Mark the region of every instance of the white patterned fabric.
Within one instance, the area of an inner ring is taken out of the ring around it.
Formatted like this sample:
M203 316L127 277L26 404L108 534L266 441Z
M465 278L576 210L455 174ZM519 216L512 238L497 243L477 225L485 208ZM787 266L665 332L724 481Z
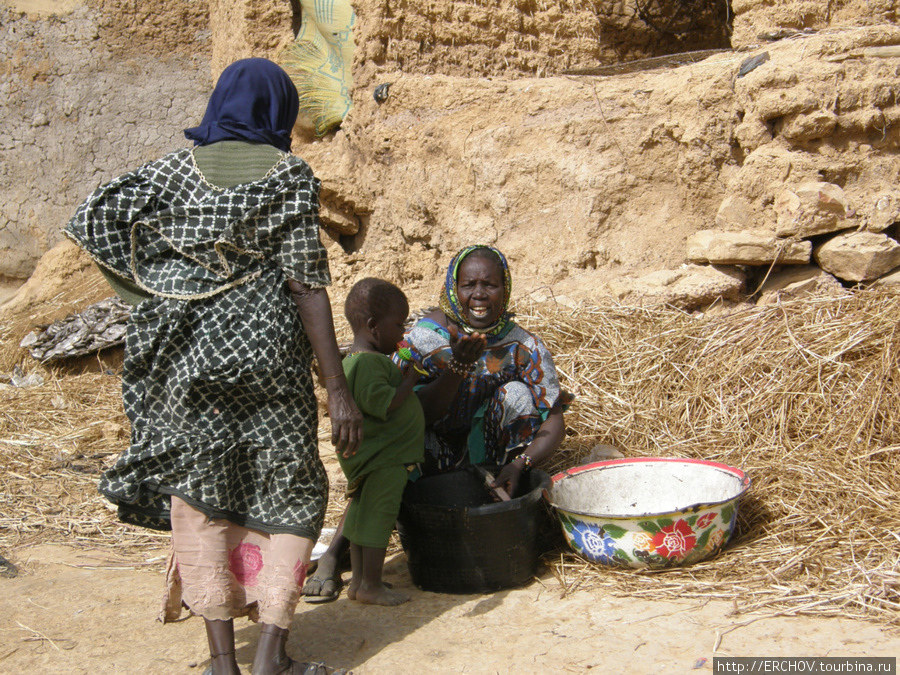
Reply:
M285 154L264 179L222 189L205 182L189 149L183 149L152 162L98 189L84 202L66 228L66 234L89 252L95 261L153 294L135 308L127 329L122 398L132 426L131 446L101 478L100 491L118 506L122 521L159 529L169 529L169 495L175 495L208 516L271 534L284 532L316 540L322 524L327 497L327 479L317 451L317 406L310 370L312 350L286 286L288 277L317 288L331 283L325 252L319 239L318 181L302 159Z

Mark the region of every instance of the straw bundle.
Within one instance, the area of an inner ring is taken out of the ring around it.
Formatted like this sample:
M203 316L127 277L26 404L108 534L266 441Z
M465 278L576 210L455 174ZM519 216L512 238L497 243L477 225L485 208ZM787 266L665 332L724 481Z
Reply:
M116 521L114 509L96 492L98 473L113 463L128 441L128 421L122 410L120 378L115 375L100 373L66 376L59 372L46 372L43 386L21 388L0 385L0 550L41 543L60 543L106 549L112 552L142 554L169 541L167 535L121 524Z
M567 592L587 587L636 597L700 597L732 600L737 610L834 615L896 623L900 606L900 505L900 480L894 467L900 450L900 382L894 377L900 357L895 317L900 316L900 297L885 292L856 291L837 297L811 299L745 310L728 315L700 317L663 307L643 308L612 304L568 310L518 305L518 321L548 342L564 384L579 396L567 415L568 437L547 471L552 472L580 463L595 443L614 444L628 456L694 457L724 462L748 471L754 485L741 504L736 538L718 557L689 567L658 572L615 570L586 563L562 548L545 558ZM147 556L149 550L167 543L166 535L122 526L95 489L97 475L127 443L127 421L121 409L119 377L98 373L70 375L59 369L44 372L48 383L31 389L0 388L0 550L46 541L77 543ZM328 520L332 524L343 508L341 489L333 489Z

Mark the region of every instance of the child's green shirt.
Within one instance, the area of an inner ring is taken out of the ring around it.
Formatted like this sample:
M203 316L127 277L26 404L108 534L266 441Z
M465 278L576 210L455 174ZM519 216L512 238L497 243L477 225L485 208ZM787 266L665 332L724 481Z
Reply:
M399 408L388 414L387 410L403 378L403 372L386 356L378 353L361 352L348 355L342 363L352 397L363 415L363 440L356 454L346 459L339 455L339 461L350 485L376 468L399 464L404 466L422 462L424 458L424 413L415 393L410 393Z

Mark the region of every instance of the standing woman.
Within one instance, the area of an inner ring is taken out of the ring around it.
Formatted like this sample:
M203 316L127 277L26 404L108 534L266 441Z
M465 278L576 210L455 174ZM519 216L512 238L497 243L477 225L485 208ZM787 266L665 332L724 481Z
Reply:
M221 73L200 126L184 131L196 147L177 150L99 188L78 208L65 233L88 252L121 295L138 301L128 327L123 375L123 402L132 426L130 447L100 479L99 491L116 504L122 522L171 531L173 548L167 571L167 597L161 620L175 620L184 606L205 620L211 655L210 675L237 675L233 617L247 616L263 625L251 673L269 675L325 672L325 666L295 662L286 655L285 645L313 546L323 522L328 493L327 477L317 451L317 406L310 369L315 356L325 379L333 443L339 452L354 453L361 439L362 418L350 396L340 362L326 287L331 281L325 251L319 239L318 200L319 182L304 161L290 154L291 133L299 108L297 90L283 69L268 60L255 58L235 62Z

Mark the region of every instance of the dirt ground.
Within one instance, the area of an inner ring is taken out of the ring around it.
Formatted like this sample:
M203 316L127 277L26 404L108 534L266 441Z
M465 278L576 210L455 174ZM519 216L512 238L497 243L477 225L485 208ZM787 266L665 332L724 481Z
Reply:
M336 602L322 605L299 604L287 650L295 657L350 669L358 675L402 672L490 674L559 672L668 673L713 672L714 656L900 656L900 633L870 623L840 619L759 615L732 615L732 605L715 599L675 602L643 597L613 597L602 591L576 590L566 595L557 579L545 568L526 586L485 595L449 595L421 591L412 584L402 552L388 559L384 578L412 597L410 603L392 608L359 605L342 595ZM105 675L139 672L149 675L201 674L208 663L204 626L198 617L164 625L156 620L164 588L163 565L166 549L146 552L143 559L117 557L103 551L42 545L13 551L11 556L19 565L19 577L0 580L0 674ZM250 621L241 618L236 623L238 662L248 674L259 632ZM323 455L335 492L341 491L338 463Z
M388 560L385 578L412 596L411 602L396 608L363 606L342 597L328 605L299 604L288 648L294 656L348 668L359 674L410 673L531 673L547 672L670 673L711 672L715 656L897 656L900 652L900 636L866 623L822 618L729 616L730 606L722 601L678 602L616 597L585 591L562 596L558 582L547 573L525 587L484 595L447 595L420 591L411 584L402 553ZM157 560L139 566L88 551L44 546L19 552L24 561L18 578L0 580L0 672L9 674L98 675L132 672L161 675L201 673L208 663L203 624L197 617L165 626L154 619L164 580ZM239 664L248 672L257 638L257 628L247 620L236 621Z

